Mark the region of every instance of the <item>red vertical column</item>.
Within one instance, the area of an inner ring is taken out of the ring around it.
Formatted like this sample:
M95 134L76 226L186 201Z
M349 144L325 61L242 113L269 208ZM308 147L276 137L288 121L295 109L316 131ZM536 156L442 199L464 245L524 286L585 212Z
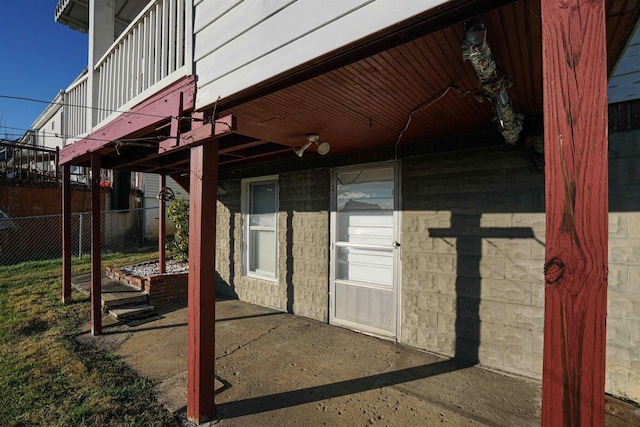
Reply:
M71 297L71 202L70 179L70 165L62 165L61 205L62 219L62 302L65 303L69 302Z
M100 335L102 331L101 289L101 245L100 212L101 208L100 203L100 179L101 159L99 153L93 152L91 155L91 320L91 329L92 335Z
M604 0L541 0L542 20L546 204L545 306L542 426L604 426L604 397L608 255L608 199L607 68Z
M189 252L188 299L188 392L187 415L190 420L199 423L207 421L214 413L214 363L215 341L215 264L217 181L217 163L218 141L216 140L191 149L190 166Z
M166 271L166 249L165 245L166 233L166 203L163 197L161 196L158 201L158 221L159 219L158 228L158 239L159 261L159 270L160 274L164 274ZM159 184L161 190L166 187L166 177L164 174L160 174L160 186Z

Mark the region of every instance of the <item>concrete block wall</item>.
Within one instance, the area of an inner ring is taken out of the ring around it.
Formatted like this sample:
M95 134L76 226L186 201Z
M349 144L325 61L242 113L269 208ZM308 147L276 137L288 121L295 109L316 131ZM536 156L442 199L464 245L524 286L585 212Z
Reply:
M610 393L640 402L640 143L640 129L610 134L609 163L610 196L609 233L609 274L607 332L607 358L606 390Z
M264 280L244 275L242 253L243 246L241 200L241 180L222 181L219 187L223 190L218 199L216 269L223 283L218 287L222 292L245 301L323 321L328 321L328 300L329 256L328 252L330 176L329 169L314 170L279 174L278 253L278 280Z
M542 378L544 299L543 277L545 226L543 176L531 170L526 160L514 152L491 149L473 151L410 158L403 161L402 193L403 197L402 230L403 234L402 287L402 342L409 345L477 362L490 367L535 378ZM609 150L609 190L610 194L609 235L609 281L608 296L606 392L640 402L640 172L640 130L610 133Z
M408 158L402 162L402 289L401 293L402 327L401 341L405 344L521 375L540 378L542 370L542 345L544 313L544 285L543 278L545 218L543 205L544 195L544 177L530 168L528 161L517 152L498 149L479 150Z
M542 374L544 308L544 284L543 271L545 247L544 179L519 152L501 148L486 148L461 152L416 156L403 159L401 167L402 204L402 233L401 342L407 345L479 363L492 368L540 379ZM329 276L329 209L330 185L329 168L280 174L279 253L279 275L277 283L242 276L242 253L241 180L222 181L218 207L218 243L216 267L226 288L243 300L324 321L328 318L327 296ZM610 159L609 270L606 392L640 402L640 174L636 165L640 160L640 134L636 131L611 132L609 153Z
M239 180L225 181L219 183L216 224L216 251L215 268L222 285L217 291L223 295L236 298L238 297L235 289L236 263L236 243L243 235L235 229L241 226L241 184ZM238 262L242 259L238 257Z
M280 176L280 205L279 230L286 230L287 240L285 255L286 259L285 285L288 289L287 296L289 312L322 321L328 321L329 257L329 226L330 170L325 168L284 174Z

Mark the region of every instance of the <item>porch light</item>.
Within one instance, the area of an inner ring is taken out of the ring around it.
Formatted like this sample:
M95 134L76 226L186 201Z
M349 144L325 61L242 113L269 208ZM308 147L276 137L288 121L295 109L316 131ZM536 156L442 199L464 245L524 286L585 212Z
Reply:
M307 134L307 142L299 147L294 147L294 152L298 157L302 157L304 151L308 148L314 143L316 144L318 154L322 155L326 155L330 150L330 144L326 142L319 142L319 134Z

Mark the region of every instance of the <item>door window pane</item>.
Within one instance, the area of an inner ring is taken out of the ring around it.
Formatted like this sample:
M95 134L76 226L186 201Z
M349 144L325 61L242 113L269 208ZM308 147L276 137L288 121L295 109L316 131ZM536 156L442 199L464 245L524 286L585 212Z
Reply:
M346 281L353 282L368 283L392 287L393 283L393 254L392 249L380 249L349 247L337 247L337 258L336 279Z
M392 244L393 240L394 181L393 181L393 168L345 172L337 175L337 241L344 242L386 246Z

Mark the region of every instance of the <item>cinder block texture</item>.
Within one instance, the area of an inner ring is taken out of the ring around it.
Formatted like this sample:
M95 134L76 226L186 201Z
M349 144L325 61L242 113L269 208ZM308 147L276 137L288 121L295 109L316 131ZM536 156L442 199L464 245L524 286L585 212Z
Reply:
M638 165L640 161L640 130L630 130L611 134L609 141L609 189L610 193L609 236L609 275L607 329L607 361L606 392L635 401L640 401L639 375L640 369L640 187L640 177Z
M545 232L544 179L519 152L493 148L470 151L411 157L402 160L401 177L402 212L401 309L401 343L478 363L492 368L541 379L543 351ZM266 281L244 276L242 262L241 181L221 181L218 207L216 268L227 292L246 301L324 321L328 319L330 173L329 168L279 174L280 203L278 216L279 260L277 281ZM608 295L606 392L640 402L640 231L640 175L633 165L640 161L639 134L637 130L611 134L610 139L609 289Z
M329 239L329 217L330 175L328 169L287 173L279 175L279 211L277 217L278 249L278 277L272 281L248 276L244 274L241 198L241 180L221 182L220 186L224 194L219 195L217 226L216 268L223 283L222 292L245 301L323 321L328 321Z
M402 196L403 200L402 229L402 341L406 344L498 369L536 378L541 378L542 350L533 346L541 342L544 316L543 301L544 228L545 216L540 200L544 199L544 181L542 175L532 170L526 160L516 152L486 149L460 153L417 157L403 160Z
M402 194L403 198L402 229L402 341L409 345L483 364L498 369L540 379L542 370L544 306L543 265L545 257L545 222L543 176L532 171L525 160L515 153L484 149L462 153L416 157L403 160ZM640 160L640 132L636 130L611 134L610 141L609 289L608 295L606 392L636 401L640 401L640 296L640 180L636 165Z

